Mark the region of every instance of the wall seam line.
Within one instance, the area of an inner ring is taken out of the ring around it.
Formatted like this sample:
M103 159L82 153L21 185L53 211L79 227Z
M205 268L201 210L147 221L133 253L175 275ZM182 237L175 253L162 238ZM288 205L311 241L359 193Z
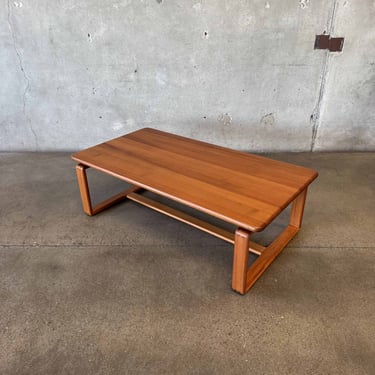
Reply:
M7 20L11 34L13 48L17 56L19 64L19 67L23 75L26 84L24 90L22 99L23 101L23 113L28 121L30 129L34 137L36 146L38 146L38 141L37 136L29 118L26 113L27 96L30 91L31 87L30 80L27 73L26 73L21 55L17 45L16 37L13 25L11 21L11 9L10 0L7 0Z
M318 97L317 102L310 117L310 121L312 129L312 132L310 148L310 152L313 152L315 147L318 132L320 124L320 118L322 110L323 99L325 94L327 81L329 70L330 55L328 50L327 50L324 57L322 70L321 71L321 79L319 93ZM327 31L328 35L333 34L334 30L334 26L338 4L339 0L333 0L333 4L331 14L328 20L327 27Z

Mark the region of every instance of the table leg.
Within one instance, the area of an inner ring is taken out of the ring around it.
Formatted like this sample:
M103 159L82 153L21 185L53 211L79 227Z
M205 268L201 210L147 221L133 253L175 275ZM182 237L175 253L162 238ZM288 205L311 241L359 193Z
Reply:
M250 237L251 233L250 232L240 228L238 228L235 233L234 252L233 268L232 279L232 288L236 291L242 294L246 293L246 284L248 267L249 249Z
M80 191L83 209L87 215L92 216L116 204L121 202L126 199L129 194L142 190L140 187L134 186L120 193L113 196L98 204L94 208L92 205L88 183L86 171L89 167L79 163L76 167L77 178Z
M292 207L290 219L290 223L289 224L297 228L301 228L302 221L307 193L307 188L301 192L293 202Z
M307 188L297 196L293 202L289 224L283 232L268 246L264 249L253 264L248 268L248 250L251 232L238 228L235 233L234 254L232 281L232 288L241 294L245 294L249 290L272 263L275 259L298 232L301 226L307 192Z
M87 167L79 163L76 167L76 171L78 183L80 191L81 198L83 210L87 215L92 216L93 214L90 193L88 185L87 177L86 172Z

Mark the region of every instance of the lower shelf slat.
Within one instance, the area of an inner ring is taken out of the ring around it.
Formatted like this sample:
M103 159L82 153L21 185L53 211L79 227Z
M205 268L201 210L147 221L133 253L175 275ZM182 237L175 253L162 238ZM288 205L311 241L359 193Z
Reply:
M139 194L133 192L129 194L128 193L127 198L161 213L199 229L210 234L219 238L227 242L234 244L234 233L232 233L216 226L199 219L149 198ZM250 246L249 251L254 253L260 255L265 248L265 247L254 242L250 242Z

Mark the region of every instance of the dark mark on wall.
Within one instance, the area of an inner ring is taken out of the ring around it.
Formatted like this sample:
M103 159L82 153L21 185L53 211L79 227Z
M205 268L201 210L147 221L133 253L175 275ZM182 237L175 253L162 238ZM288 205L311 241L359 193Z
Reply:
M156 0L157 3L161 4L163 0Z
M265 115L261 118L260 124L261 122L261 125L270 126L276 125L275 124L275 118L274 113L269 113Z
M344 37L332 37L324 33L320 35L316 35L315 43L314 45L314 49L327 49L331 52L341 52L343 48L344 41Z

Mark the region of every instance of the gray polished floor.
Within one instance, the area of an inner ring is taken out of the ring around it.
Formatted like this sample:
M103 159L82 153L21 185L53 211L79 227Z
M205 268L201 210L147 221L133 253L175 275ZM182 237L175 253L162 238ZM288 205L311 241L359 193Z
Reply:
M310 187L302 230L277 259L245 297L231 291L232 246L186 225L131 202L126 202L91 218L82 213L73 164L68 154L46 153L32 154L0 154L0 374L316 374L375 374L375 153L275 154L269 156L317 169L321 175ZM126 187L124 183L90 170L94 200L99 200ZM259 242L268 243L287 221L287 214L280 217L267 232L257 235Z

